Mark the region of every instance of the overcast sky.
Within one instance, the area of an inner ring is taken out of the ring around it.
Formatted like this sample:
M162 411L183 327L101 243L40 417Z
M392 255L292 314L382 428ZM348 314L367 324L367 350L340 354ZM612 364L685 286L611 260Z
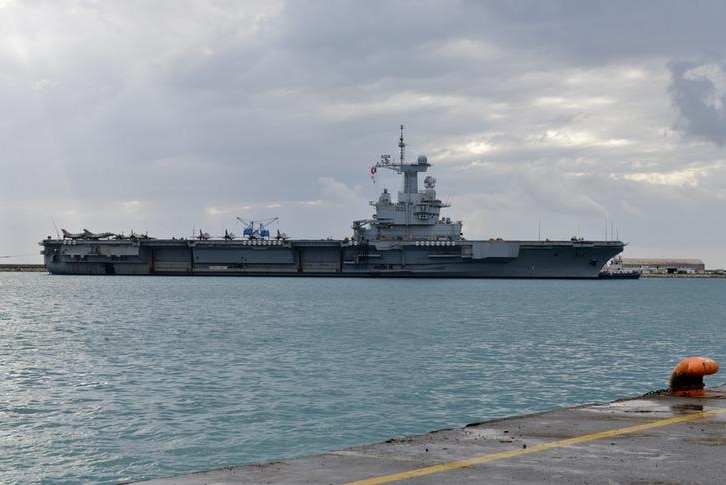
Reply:
M400 180L381 172L373 185L368 170L382 153L397 154L398 124L406 124L407 156L428 155L440 198L453 203L444 215L463 220L466 238L537 239L568 239L574 235L603 240L612 230L628 244L624 256L702 258L709 268L726 267L726 3L645 1L302 1L0 1L0 256L32 255L0 262L41 262L37 242L58 229L148 233L155 237L190 236L194 227L218 236L227 229L240 234L237 216L251 220L279 216L279 229L294 237L350 236L352 220L371 216L369 203L384 186L397 192Z

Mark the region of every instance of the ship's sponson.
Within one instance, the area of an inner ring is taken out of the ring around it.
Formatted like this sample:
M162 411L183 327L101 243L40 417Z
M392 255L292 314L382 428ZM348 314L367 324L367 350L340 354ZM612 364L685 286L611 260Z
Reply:
M40 243L48 271L54 274L113 275L215 275L264 276L364 276L506 278L597 278L605 263L624 249L621 241L504 241L500 240L478 241L372 241L365 244L350 240L185 240L174 239L122 240L70 240L46 239Z

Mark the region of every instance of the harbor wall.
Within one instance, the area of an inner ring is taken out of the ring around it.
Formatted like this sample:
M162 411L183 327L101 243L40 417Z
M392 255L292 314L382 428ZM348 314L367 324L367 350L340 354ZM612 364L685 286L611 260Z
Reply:
M47 272L45 265L39 264L0 264L0 272Z

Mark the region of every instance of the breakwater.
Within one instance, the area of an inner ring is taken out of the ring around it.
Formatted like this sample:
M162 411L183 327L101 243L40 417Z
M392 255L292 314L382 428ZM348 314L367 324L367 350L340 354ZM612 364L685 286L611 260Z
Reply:
M0 272L46 272L47 270L43 264L0 264Z
M673 273L669 274L661 273L642 273L641 276L643 278L657 278L672 279L676 278L681 279L698 279L721 278L726 278L726 273L720 272L708 272L703 273Z

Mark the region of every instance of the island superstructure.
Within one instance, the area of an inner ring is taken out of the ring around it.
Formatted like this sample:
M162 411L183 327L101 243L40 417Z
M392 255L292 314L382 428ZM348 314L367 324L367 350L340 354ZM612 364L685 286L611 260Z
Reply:
M424 188L420 191L418 176L427 172L430 165L426 156L421 155L412 163L406 163L402 125L399 142L400 156L394 161L386 154L370 169L373 175L380 169L392 170L403 177L403 183L395 202L386 188L371 205L376 209L371 219L353 221L353 236L342 240L320 239L289 239L281 235L270 237L268 231L244 231L248 236L238 240L227 233L219 240L202 233L195 239L159 239L134 235L127 237L85 232L76 234L64 232L64 238L49 238L39 242L48 272L55 274L98 275L226 275L249 276L354 276L492 278L597 278L604 265L624 249L622 241L589 241L578 238L558 241L486 240L468 240L463 237L462 222L441 216L441 210L450 206L436 197L436 179L429 175L424 178Z

